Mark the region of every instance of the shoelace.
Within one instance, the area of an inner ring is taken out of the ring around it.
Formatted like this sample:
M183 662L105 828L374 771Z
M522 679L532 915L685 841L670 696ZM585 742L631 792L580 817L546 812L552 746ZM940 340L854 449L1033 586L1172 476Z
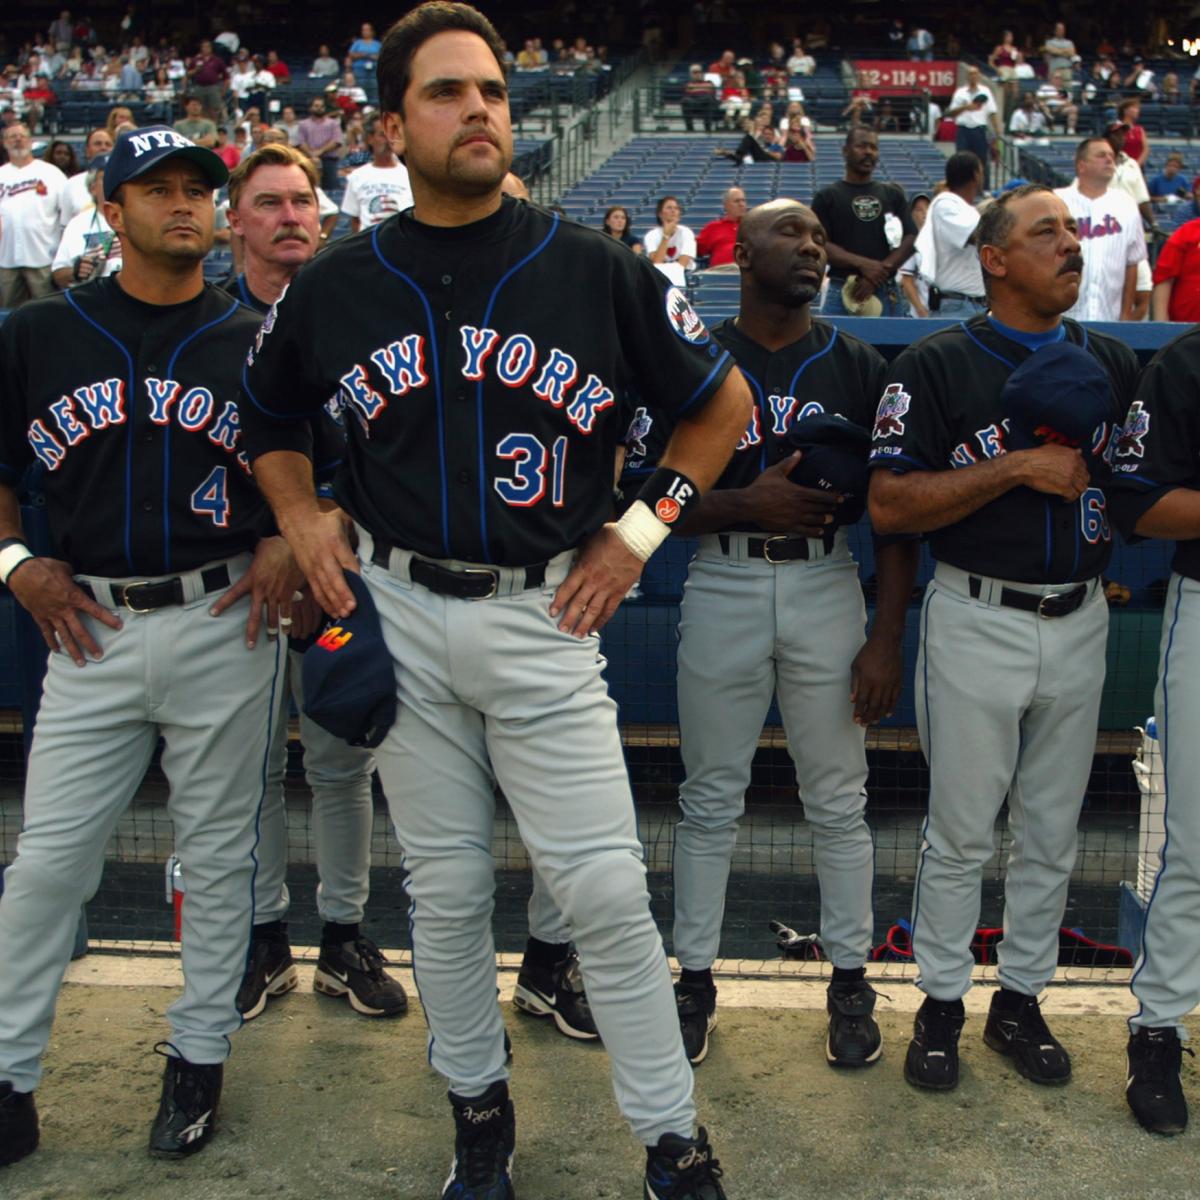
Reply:
M1040 1002L1032 998L1020 1009L1007 1015L1020 1022L1019 1032L1026 1040L1035 1045L1046 1045L1056 1042L1047 1025L1040 1009Z
M1195 1058L1195 1052L1176 1038L1160 1037L1148 1037L1143 1041L1142 1061L1139 1065L1142 1074L1157 1082L1180 1070L1183 1052Z
M353 944L354 950L362 964L363 970L372 980L379 981L382 977L386 960L377 946L367 938L359 937Z
M685 1200L689 1197L698 1195L697 1188L701 1185L721 1179L723 1175L719 1160L709 1154L708 1159L678 1171L678 1184L675 1194ZM679 1187L685 1186L685 1190L680 1191ZM703 1147L707 1151L707 1142Z
M926 1014L922 1019L924 1039L929 1050L946 1051L953 1045L958 1031L963 1023L963 1018L946 1008L939 1006L933 1010L932 1014Z
M176 1108L191 1118L209 1107L210 1101L209 1070L195 1064L189 1064L179 1056L170 1054L160 1047L171 1047L168 1042L159 1042L154 1047L154 1052L168 1059L172 1076L171 1095Z

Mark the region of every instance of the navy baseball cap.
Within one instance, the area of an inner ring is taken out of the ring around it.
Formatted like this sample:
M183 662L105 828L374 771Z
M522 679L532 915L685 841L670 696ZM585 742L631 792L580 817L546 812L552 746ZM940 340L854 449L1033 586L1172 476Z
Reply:
M330 620L302 658L302 679L305 714L328 732L356 746L378 747L395 720L397 708L396 682L392 657L385 643L377 609L361 575L347 570L344 575L357 603L354 612L344 620Z
M132 130L126 130L119 135L109 156L104 175L104 197L110 199L122 184L141 175L165 160L174 157L185 158L198 166L215 189L224 185L228 181L229 172L223 161L212 151L196 144L166 125L152 125Z
M1104 453L1105 428L1113 418L1110 380L1106 371L1091 354L1070 342L1064 341L1041 347L1015 369L1009 377L1001 393L1001 410L1008 421L1007 447L1014 450L1034 448L1043 444L1054 443L1082 449L1092 468L1099 465L1093 460Z
M795 420L787 431L786 441L793 450L801 450L803 457L788 475L798 485L839 493L844 497L836 512L836 524L841 525L855 524L865 512L869 476L867 466L871 437L868 431L837 415L830 413L818 413Z

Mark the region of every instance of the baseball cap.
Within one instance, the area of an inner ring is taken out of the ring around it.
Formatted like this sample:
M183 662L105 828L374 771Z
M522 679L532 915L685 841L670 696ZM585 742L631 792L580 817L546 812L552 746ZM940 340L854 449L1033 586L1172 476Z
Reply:
M1008 448L1014 450L1035 448L1045 444L1059 444L1082 449L1093 473L1102 466L1103 442L1102 429L1112 418L1111 386L1108 374L1094 357L1076 345L1065 341L1041 347L1011 373L1001 393L1001 409L1009 423Z
M835 514L837 525L848 525L859 521L865 509L868 480L867 462L871 436L866 430L835 414L818 413L795 420L788 430L785 440L792 450L800 450L804 455L788 476L797 485L839 493L843 499Z
M1115 121L1107 124L1105 131L1106 135L1114 132L1120 130L1128 131L1131 127L1127 122L1119 121Z
M394 662L384 640L377 608L360 574L347 571L344 577L357 603L349 618L329 621L302 658L302 679L305 714L325 730L355 746L378 747L395 720L397 704Z
M852 294L858 279L858 275L849 275L842 289L842 301L847 312L853 315L871 317L881 316L883 311L882 303L877 295L873 294L861 301L855 299Z
M214 189L224 185L228 179L229 172L222 160L212 151L196 144L166 125L151 125L123 132L117 138L109 157L104 176L104 196L109 200L122 184L143 174L167 159L176 157L185 158L200 168Z

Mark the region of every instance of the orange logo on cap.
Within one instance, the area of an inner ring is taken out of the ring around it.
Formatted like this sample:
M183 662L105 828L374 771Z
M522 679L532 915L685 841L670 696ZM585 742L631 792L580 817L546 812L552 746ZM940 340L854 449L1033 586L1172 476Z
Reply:
M326 630L318 639L316 644L327 651L333 652L341 648L351 640L353 633L335 625Z
M667 524L673 523L680 514L680 505L674 499L664 496L657 501L655 507L655 513L659 520Z

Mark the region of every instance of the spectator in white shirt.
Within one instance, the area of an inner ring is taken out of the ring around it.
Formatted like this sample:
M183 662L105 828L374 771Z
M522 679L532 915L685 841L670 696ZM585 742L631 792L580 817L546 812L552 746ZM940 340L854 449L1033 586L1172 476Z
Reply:
M52 294L51 264L64 226L62 206L67 180L59 168L34 158L29 127L20 121L4 128L2 140L9 161L0 168L0 308L13 309L25 301Z
M339 63L331 56L330 48L326 43L319 46L317 57L314 60L309 73L309 78L336 78L340 72Z
M1074 216L1085 265L1077 302L1066 315L1079 320L1123 321L1133 319L1138 263L1147 257L1141 217L1132 199L1124 192L1111 186L1116 170L1116 159L1110 143L1104 138L1086 138L1076 150L1076 180L1071 186L1055 190Z
M1064 70L1055 74L1052 78L1038 87L1037 94L1038 102L1052 123L1062 122L1068 135L1075 135L1078 115L1078 107L1072 99L1073 82L1069 71Z
M970 317L986 308L985 290L977 250L971 240L981 215L974 205L984 183L984 165L972 152L958 152L947 160L945 171L946 189L933 199L915 245L920 256L919 273L930 285L928 309L934 315Z
M120 270L122 261L121 242L104 217L101 207L103 196L103 172L108 159L108 154L101 154L84 173L92 203L68 221L52 263L52 275L55 286L64 290L89 280L114 274Z
M1049 133L1049 122L1045 113L1040 107L1037 99L1033 93L1027 91L1022 97L1019 107L1013 112L1009 125L1009 132L1016 137L1043 137Z
M897 278L908 307L908 316L926 319L929 315L928 307L929 289L928 282L920 276L920 256L916 249L897 271ZM924 226L932 198L928 193L918 193L912 196L910 203L910 216L919 233Z
M805 48L802 39L798 38L794 40L792 53L787 62L787 68L789 75L810 76L814 74L816 67L815 59Z
M378 114L371 114L365 122L364 132L372 152L372 161L352 171L347 179L341 211L350 216L352 233L374 225L411 206L413 202L407 169L396 156Z
M686 270L693 265L696 254L696 241L692 229L679 223L683 211L677 197L667 195L660 200L656 208L657 225L649 230L642 240L645 253L653 264L675 285L681 287L686 286Z
M953 93L946 116L953 119L956 125L956 150L973 152L983 164L989 162L989 147L988 130L991 126L998 137L1002 132L995 100L990 90L985 84L977 67L968 67L966 84Z

